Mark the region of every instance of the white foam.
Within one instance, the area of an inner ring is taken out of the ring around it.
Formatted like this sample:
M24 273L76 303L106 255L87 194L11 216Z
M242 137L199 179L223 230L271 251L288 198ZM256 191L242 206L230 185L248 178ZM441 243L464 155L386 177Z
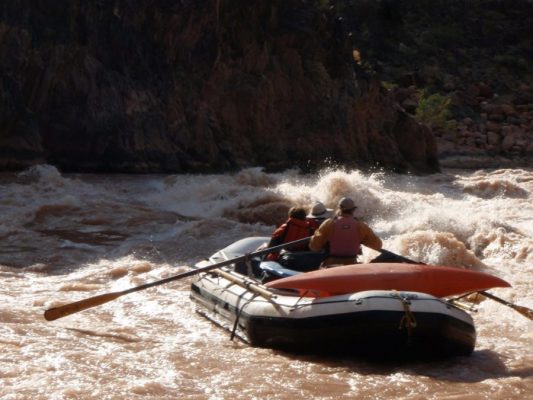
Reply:
M269 235L291 205L311 206L318 199L333 209L340 196L351 196L358 205L357 216L369 223L384 240L386 249L420 261L489 270L511 283L514 287L490 291L517 304L533 308L533 201L533 172L525 169L469 172L452 171L423 177L331 169L307 176L293 172L270 174L256 168L234 174L151 176L64 175L51 166L39 166L2 183L0 201L0 270L3 286L0 296L5 323L0 326L0 340L5 363L0 363L0 397L11 398L15 392L20 398L109 397L153 396L195 398L283 398L279 388L285 388L288 397L383 398L457 398L466 390L473 395L490 399L496 393L512 400L525 398L532 390L527 369L532 365L531 321L510 308L486 299L475 316L479 345L473 356L439 363L416 365L403 370L348 360L294 357L229 341L227 333L196 315L188 298L191 278L149 288L49 323L42 318L44 308L151 282L188 270L186 266L243 237ZM485 182L496 182L491 193L484 193Z

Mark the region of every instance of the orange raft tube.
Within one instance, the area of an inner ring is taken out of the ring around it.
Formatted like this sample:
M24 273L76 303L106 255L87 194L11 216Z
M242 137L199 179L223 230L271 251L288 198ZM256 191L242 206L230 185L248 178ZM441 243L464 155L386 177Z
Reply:
M422 292L438 297L442 297L484 290L496 287L511 287L509 283L497 277L481 272L451 267L394 263L372 263L341 266L304 273L273 281L266 284L270 288L299 290L304 295L308 291L307 295L320 297L358 292L368 290L389 290Z

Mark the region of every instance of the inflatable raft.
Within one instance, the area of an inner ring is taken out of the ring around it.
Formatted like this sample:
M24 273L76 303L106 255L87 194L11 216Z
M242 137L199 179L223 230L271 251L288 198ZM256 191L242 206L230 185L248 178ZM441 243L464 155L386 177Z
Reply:
M215 270L200 277L198 281L192 284L191 298L198 306L197 311L211 319L254 346L273 348L294 352L350 354L374 357L399 356L425 358L471 354L475 345L476 333L473 321L469 314L453 305L433 296L419 292L369 291L319 298L302 297L277 291L258 285L235 273Z
M396 356L435 357L471 354L475 346L476 330L471 316L453 303L438 297L465 289L469 292L472 285L462 283L461 289L448 287L442 292L428 288L422 284L432 274L437 274L430 279L441 279L434 267L430 268L431 274L424 274L419 278L421 266L398 264L373 264L374 271L362 269L354 273L361 265L301 273L268 263L261 267L262 262L258 260L259 266L248 266L248 270L271 270L288 277L262 285L258 280L226 267L199 274L199 278L191 285L191 297L197 306L197 311L231 331L235 335L254 346L318 353L334 353L386 357ZM253 252L266 238L247 238L217 252L208 260L198 264L198 268ZM506 282L497 279L488 285L509 286ZM485 276L465 274L472 281ZM378 285L380 281L388 282L386 286ZM487 289L487 282L480 286ZM361 280L368 283L361 285ZM358 276L352 279L347 276Z

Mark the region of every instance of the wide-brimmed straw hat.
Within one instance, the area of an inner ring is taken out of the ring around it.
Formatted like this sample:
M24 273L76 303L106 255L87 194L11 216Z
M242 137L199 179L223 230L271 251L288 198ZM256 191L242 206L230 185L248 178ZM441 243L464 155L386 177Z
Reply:
M328 208L326 208L324 204L320 202L317 202L312 208L310 213L307 216L307 218L328 218L332 216L333 214L333 210Z

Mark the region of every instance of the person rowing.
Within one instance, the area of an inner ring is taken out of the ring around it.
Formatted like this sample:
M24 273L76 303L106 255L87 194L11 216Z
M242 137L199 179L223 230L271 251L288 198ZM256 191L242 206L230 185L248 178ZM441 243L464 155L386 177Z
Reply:
M328 252L328 255L321 264L320 268L326 268L338 265L345 265L357 263L357 257L361 252L361 244L378 251L382 248L382 241L367 224L354 218L354 212L356 208L354 201L348 197L344 197L339 200L337 212L336 216L325 220L314 233L309 242L309 248L313 251L318 251L325 248Z

